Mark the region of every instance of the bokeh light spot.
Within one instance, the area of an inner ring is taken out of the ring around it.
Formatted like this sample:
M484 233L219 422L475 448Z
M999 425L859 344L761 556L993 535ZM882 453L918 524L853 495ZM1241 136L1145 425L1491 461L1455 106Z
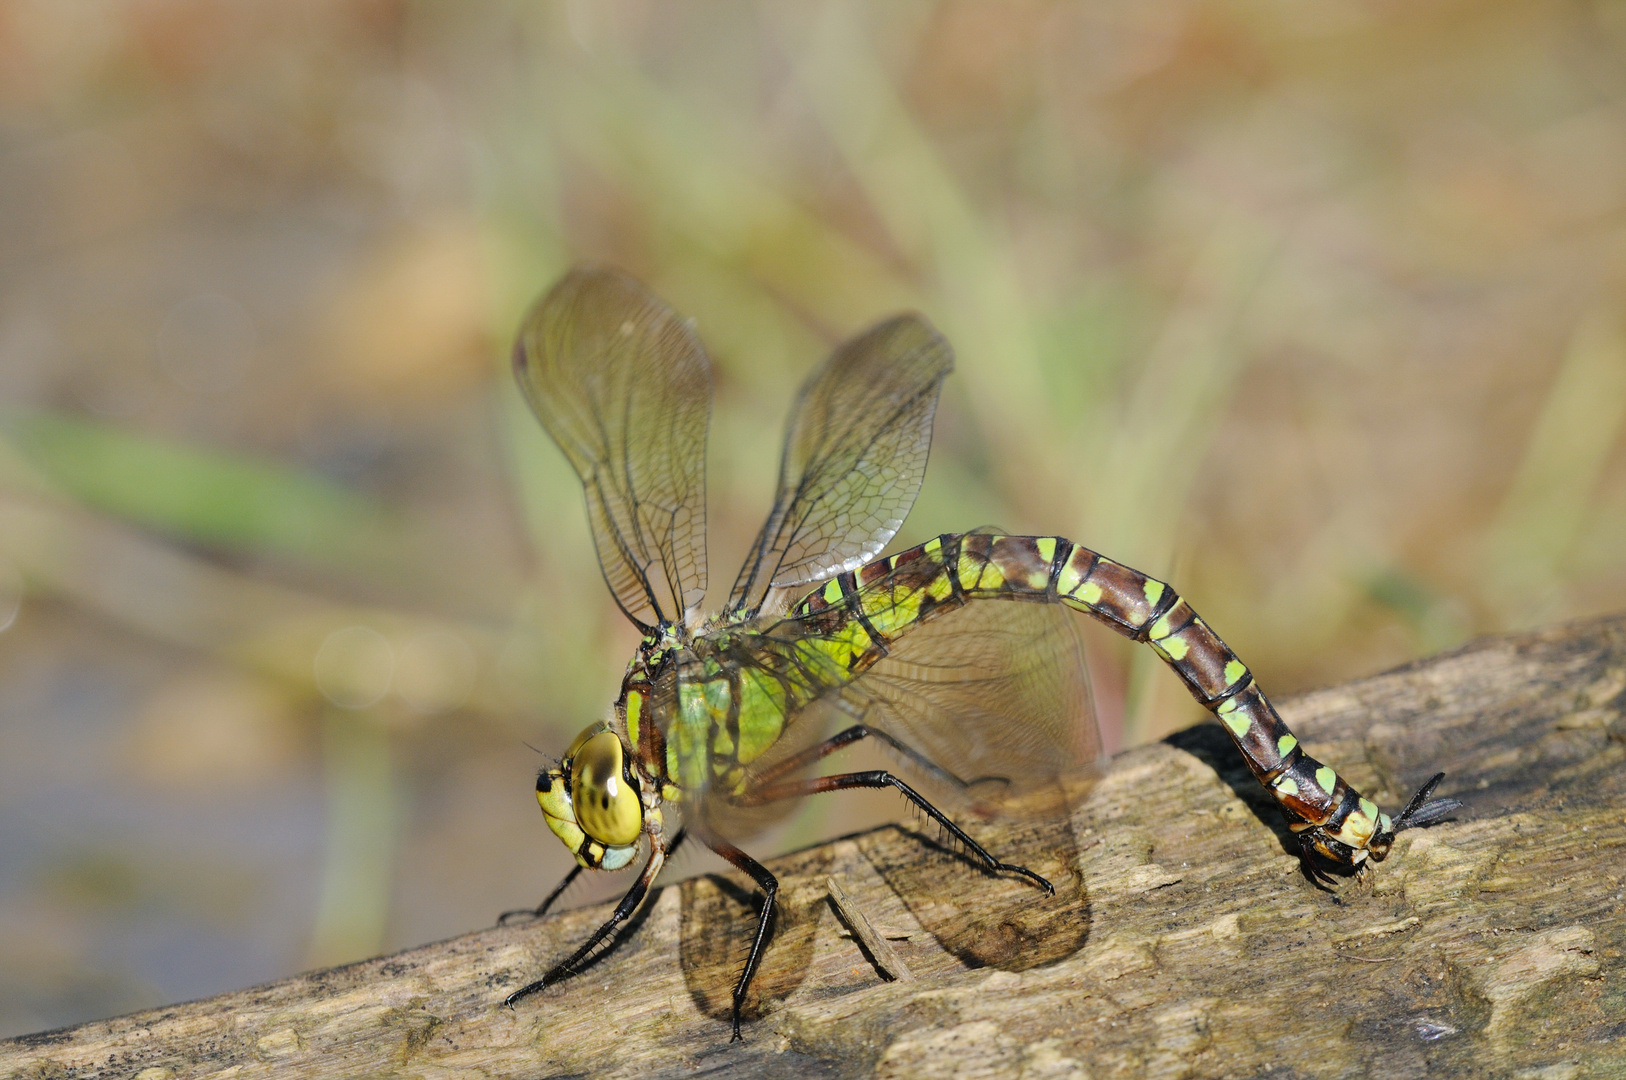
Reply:
M315 655L314 675L318 689L334 705L348 709L363 709L377 703L389 690L395 667L395 656L389 642L381 633L367 626L353 625L331 632Z

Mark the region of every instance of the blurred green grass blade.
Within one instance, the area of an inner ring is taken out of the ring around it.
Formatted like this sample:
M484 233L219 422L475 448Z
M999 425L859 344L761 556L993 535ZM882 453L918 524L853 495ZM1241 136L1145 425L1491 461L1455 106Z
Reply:
M241 551L278 554L314 562L347 564L378 559L383 550L399 546L400 538L381 506L366 497L308 473L244 455L197 447L125 430L93 420L50 414L30 414L8 419L0 428L19 454L65 494L90 507L181 539Z
M825 6L804 38L787 25L797 78L821 123L892 239L931 287L929 311L956 346L960 376L971 390L980 421L999 450L999 472L1011 478L1032 479L1041 489L1070 495L1064 485L1069 472L1048 451L1059 437L1052 416L1031 406L1042 378L1032 309L1015 265L1013 245L999 214L977 204L958 179L898 91L881 58L872 49L871 13L861 7L839 3Z
M1484 601L1510 625L1527 625L1558 617L1563 608L1570 561L1594 506L1594 496L1626 420L1626 326L1616 308L1609 305L1589 313L1576 328L1527 441L1521 461L1484 542L1486 569L1482 577Z
M351 713L337 709L328 711L322 726L326 796L327 841L318 904L306 963L313 967L331 966L375 955L384 947L391 905L392 871L398 852L402 797L387 731L378 713Z

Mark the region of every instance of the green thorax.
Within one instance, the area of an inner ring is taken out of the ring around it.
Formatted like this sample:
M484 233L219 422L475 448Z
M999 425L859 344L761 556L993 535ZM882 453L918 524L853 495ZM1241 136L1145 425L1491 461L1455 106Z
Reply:
M746 768L775 745L787 726L808 703L854 675L827 655L833 641L827 632L815 643L787 633L785 622L763 630L748 615L716 617L692 637L676 626L646 637L628 668L615 712L621 731L647 777L659 783L664 798L675 799L716 786L735 791L743 784ZM838 649L845 658L851 647Z
M950 578L962 568L946 564L941 538L900 555L878 560L818 585L780 620L763 623L741 612L715 616L692 634L681 626L663 627L643 640L627 671L616 713L641 767L669 799L715 787L738 791L746 779L746 768L772 748L803 708L815 699L859 677L886 649L886 643L955 595ZM981 560L964 590L990 585L992 576Z

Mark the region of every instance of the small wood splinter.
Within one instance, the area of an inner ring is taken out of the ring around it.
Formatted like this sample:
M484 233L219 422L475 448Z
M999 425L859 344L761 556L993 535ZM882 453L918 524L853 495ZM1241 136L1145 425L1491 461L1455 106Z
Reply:
M864 948L883 977L891 981L905 982L914 981L914 975L885 938L876 930L867 917L846 892L835 877L829 876L826 880L827 891L838 914Z

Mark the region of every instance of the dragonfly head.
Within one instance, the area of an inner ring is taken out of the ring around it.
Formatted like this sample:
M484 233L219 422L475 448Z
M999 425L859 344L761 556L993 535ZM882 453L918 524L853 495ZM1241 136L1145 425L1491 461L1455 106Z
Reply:
M541 771L536 784L537 797L548 825L585 868L620 869L632 860L645 822L639 784L631 764L631 756L619 736L602 721L589 726L576 739L558 767Z

